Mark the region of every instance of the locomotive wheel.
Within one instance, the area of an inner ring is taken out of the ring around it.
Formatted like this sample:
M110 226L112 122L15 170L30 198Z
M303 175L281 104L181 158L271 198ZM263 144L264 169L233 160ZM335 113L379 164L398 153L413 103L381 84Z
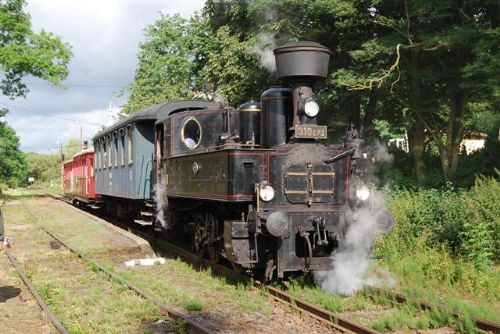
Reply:
M208 243L207 247L208 255L209 259L214 262L218 262L222 251L223 243L221 227L217 218L217 217L212 214L208 213L206 216L206 222L208 238Z
M192 228L192 251L199 256L203 256L205 252L206 246L207 235L205 223L205 220L202 215L196 215L193 217Z

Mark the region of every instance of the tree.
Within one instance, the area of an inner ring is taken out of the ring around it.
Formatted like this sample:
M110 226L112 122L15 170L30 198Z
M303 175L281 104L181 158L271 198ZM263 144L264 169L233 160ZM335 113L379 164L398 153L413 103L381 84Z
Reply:
M72 159L73 155L81 151L82 149L82 144L80 140L75 138L73 138L68 140L64 146L63 151L64 159L67 160Z
M25 153L25 157L27 165L26 170L26 177L34 177L35 182L47 182L57 180L59 180L61 176L61 164L59 155L48 155L31 152Z
M203 69L209 49L213 43L213 36L204 18L195 15L191 20L187 20L177 15L171 16L163 15L152 25L145 29L145 40L140 44L139 61L139 66L135 74L134 80L128 88L130 93L127 103L123 106L122 113L129 114L137 111L149 105L160 103L175 99L192 97L196 90L202 90L206 89L200 80L199 72Z
M25 76L30 75L46 80L55 85L61 85L62 81L68 74L68 63L72 55L70 45L64 42L57 36L44 30L39 33L32 32L29 14L24 12L25 0L5 0L0 2L0 70L3 74L0 84L0 89L3 94L13 99L17 97L25 97L28 92L28 87L21 81Z
M19 138L16 135L14 129L5 123L0 122L0 150L1 154L0 165L0 184L6 184L11 187L15 187L24 182L25 178L26 162L23 154L20 150Z
M205 37L196 39L196 47L187 48L187 59L194 59L188 84L178 80L189 94L193 89L212 87L227 96L233 105L258 95L261 89L275 78L256 61L255 50L262 46L264 39L270 48L295 40L314 40L330 48L335 53L330 63L331 75L327 80L316 84L316 96L324 111L331 109L326 121L335 128L333 132L341 134L351 122L361 127L363 137L368 143L380 136L377 126L393 133L407 133L418 179L424 183L426 173L424 156L434 146L439 156L444 179L452 180L456 172L459 159L459 146L466 127L496 119L494 113L498 110L500 93L496 71L500 67L498 17L499 6L497 2L475 0L459 3L453 0L434 2L398 0L347 0L313 1L285 0L281 1L259 0L239 2L207 0L201 20ZM202 51L202 58L192 57L198 47ZM163 39L162 45L174 44L179 41ZM495 132L497 125L491 125L488 131ZM191 21L182 31L190 30ZM178 78L174 70L173 77Z
M237 106L242 103L251 99L258 100L266 85L269 72L263 68L256 53L252 49L256 42L252 39L240 41L240 35L231 35L230 30L228 26L222 26L217 30L215 47L208 54L207 61L201 73L204 82L213 84L213 90L227 98L232 105Z
M349 89L374 91L386 87L395 88L409 108L409 129L411 149L414 155L415 167L419 180L423 183L425 176L424 154L426 147L427 133L436 145L439 153L443 173L445 180L451 180L456 172L459 159L459 148L464 132L464 125L471 114L470 102L485 100L498 100L498 77L492 74L499 65L498 45L500 44L500 32L498 28L498 3L493 1L470 1L459 4L455 1L440 1L439 3L411 2L404 1L379 1L373 8L373 21L377 28L372 36L364 41L358 48L350 53L356 66L350 67L351 75L358 81L349 85ZM343 68L337 74L342 74Z
M5 0L0 2L0 93L12 99L19 97L26 97L29 89L23 81L24 76L29 75L43 79L57 86L61 85L62 81L68 74L68 63L72 55L70 45L61 41L59 37L43 30L39 33L33 32L31 28L30 17L24 10L26 2L22 0ZM5 123L0 121L0 150L3 156L0 160L0 183L6 183L10 186L17 186L20 182L25 182L26 162L22 153L19 148L19 139L12 128ZM6 115L7 109L0 107L0 118Z

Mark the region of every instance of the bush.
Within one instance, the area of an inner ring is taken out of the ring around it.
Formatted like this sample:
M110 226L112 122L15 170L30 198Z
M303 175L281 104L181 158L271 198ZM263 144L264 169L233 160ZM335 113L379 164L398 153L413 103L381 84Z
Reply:
M441 189L426 189L412 190L400 189L394 191L388 205L394 216L396 224L392 236L403 249L416 246L423 235L427 246L438 248L444 247L454 257L461 257L471 262L478 267L499 263L500 253L500 184L495 178L479 177L471 190L456 189L450 184Z

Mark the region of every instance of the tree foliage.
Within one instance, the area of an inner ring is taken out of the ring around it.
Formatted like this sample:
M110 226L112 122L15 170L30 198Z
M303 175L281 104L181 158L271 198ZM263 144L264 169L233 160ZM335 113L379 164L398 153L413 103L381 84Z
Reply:
M26 163L24 155L20 150L20 146L19 139L16 135L14 129L7 124L2 122L0 122L0 166L0 184L5 184L11 187L15 187L25 181L25 177Z
M29 75L45 80L59 87L68 74L68 64L72 55L70 45L62 41L58 36L44 30L38 33L34 32L31 27L30 17L24 10L25 0L5 0L0 2L0 93L12 99L19 97L26 97L29 89L22 79ZM26 160L19 147L19 139L16 135L14 129L7 124L0 121L0 182L12 186L26 182ZM0 107L0 118L6 115L7 109Z
M171 98L188 97L199 91L217 92L226 96L232 105L257 97L264 87L276 79L264 66L264 58L272 48L290 41L311 40L321 43L334 51L329 79L317 84L316 95L323 109L332 111L321 116L337 134L342 134L351 123L361 127L364 140L371 143L381 136L408 134L416 175L421 183L425 181L426 165L424 158L434 146L440 160L443 179L452 180L456 174L460 155L460 143L467 129L482 130L494 135L499 133L498 117L500 87L497 73L500 63L499 4L494 0L458 2L451 0L437 2L397 0L345 0L281 1L259 0L237 2L220 0L208 0L201 15L185 20L175 17L164 17L147 29L146 42L141 45L140 65L132 88L127 111L135 110L151 102L162 102Z
M68 160L72 158L74 154L75 154L82 150L82 144L80 140L76 138L72 138L67 141L64 145L63 152L62 152L64 156L64 160Z
M30 75L46 80L55 85L60 85L68 73L68 63L72 55L70 45L64 42L57 36L50 32L43 30L39 33L32 32L30 17L24 10L25 0L5 0L0 3L0 70L3 74L0 86L1 93L12 98L25 97L28 91L28 87L22 80L25 76Z
M128 88L130 92L129 98L121 113L127 114L135 112L148 105L165 102L170 100L191 97L195 95L197 90L206 90L201 81L200 74L206 61L206 57L214 42L214 37L208 28L206 20L198 16L194 16L190 21L178 16L163 15L153 24L145 29L145 41L140 44L139 65L133 82Z
M26 176L34 178L36 183L43 182L47 182L60 180L61 176L61 164L59 155L49 155L41 154L33 152L27 152L25 156L27 166L26 167Z

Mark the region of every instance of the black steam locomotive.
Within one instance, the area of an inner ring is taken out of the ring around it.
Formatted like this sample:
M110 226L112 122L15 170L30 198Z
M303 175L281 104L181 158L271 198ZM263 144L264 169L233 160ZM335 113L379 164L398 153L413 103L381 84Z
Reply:
M354 129L349 132L343 147L334 147L323 142L327 137L327 127L317 124L318 107L312 89L314 81L327 76L331 51L317 43L311 42L288 43L274 50L278 78L284 85L270 88L262 94L260 102L248 102L236 109L208 101L178 101L149 107L103 131L93 139L96 150L96 193L101 194L108 210L125 214L141 213L136 221L144 224L149 221L167 234L188 236L190 245L194 251L215 261L223 257L231 262L249 270L262 270L268 280L276 273L279 278L287 272L332 269L331 254L341 247L345 231L353 221L352 206L369 200L370 192L356 173L356 158L361 158L358 147L360 142ZM155 206L159 214L157 218L148 220L150 210Z

